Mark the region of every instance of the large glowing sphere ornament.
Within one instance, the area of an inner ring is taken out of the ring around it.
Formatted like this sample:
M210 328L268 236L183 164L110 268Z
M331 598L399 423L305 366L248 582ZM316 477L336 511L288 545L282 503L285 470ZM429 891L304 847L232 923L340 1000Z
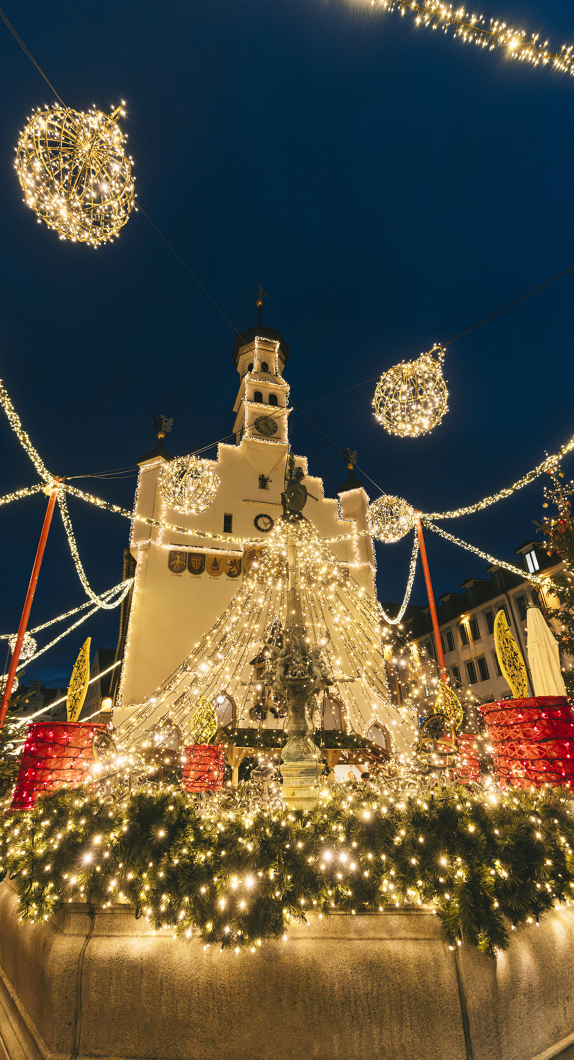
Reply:
M220 482L219 478L215 473L210 462L192 455L172 459L162 470L160 478L160 492L163 499L174 510L188 514L198 514L206 510L212 502Z
M369 529L371 534L377 539L386 543L394 543L403 538L414 526L414 510L405 500L394 496L383 496L372 503L368 509Z
M376 418L389 433L401 436L416 437L433 429L441 420L447 410L448 391L442 372L444 349L436 344L430 351L411 362L402 362L383 374L376 388L373 403Z
M128 219L134 204L134 178L131 171L131 159L126 156L124 149L126 139L117 122L120 106L110 116L93 108L85 113L54 105L50 108L36 110L19 137L15 165L26 202L47 225L58 232L61 238L97 246L114 238Z
M24 661L32 657L37 652L37 642L29 633L25 633L20 653L20 661ZM10 650L13 654L16 645L17 637L18 636L14 635L8 638Z

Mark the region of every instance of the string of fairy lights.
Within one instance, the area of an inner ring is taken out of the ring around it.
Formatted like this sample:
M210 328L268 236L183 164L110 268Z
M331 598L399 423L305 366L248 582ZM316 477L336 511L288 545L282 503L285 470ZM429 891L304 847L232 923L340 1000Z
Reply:
M224 614L163 686L133 712L119 731L120 747L132 750L139 741L148 738L150 724L168 718L174 724L189 724L198 701L203 696L209 699L225 690L236 700L238 717L246 720L253 692L248 667L258 643L264 645L277 615L285 618L287 602L286 533L284 524L278 521L259 559L247 573L243 583ZM410 733L413 723L397 716L395 710L390 721L387 715L390 703L383 649L373 645L372 630L380 625L377 606L370 596L342 571L310 522L303 521L297 531L302 587L302 604L306 623L314 643L323 644L334 676L332 696L344 703L352 729L364 732L376 721L400 728L406 723ZM344 697L337 681L345 691Z
M69 547L80 581L94 608L84 618L90 617L96 608L111 609L117 607L125 597L132 583L123 583L120 596L116 595L117 588L98 596L91 588L80 558L67 505L66 492L100 508L155 529L174 532L191 538L218 541L244 549L247 545L260 544L260 538L248 538L202 530L140 515L88 493L62 480L57 482L59 508L66 533ZM422 515L425 525L445 539L471 552L520 576L525 572L438 528L431 520L463 516L483 509L523 488L541 474L557 467L561 459L574 448L574 436L557 453L549 456L512 485L474 504L446 512L436 512ZM0 380L0 400L13 431L44 482L8 494L0 499L0 505L28 497L41 491L50 492L56 483L23 427L4 386ZM392 617L378 604L379 615L385 625L399 626L411 597L418 556L418 541L415 536L404 598L396 615ZM373 526L366 530L359 530L323 539L324 546L373 535ZM33 658L46 651L79 625L78 621L35 654ZM548 579L529 574L527 579L536 584L548 584ZM391 498L384 503L402 504L408 506L399 499ZM211 476L208 492L213 493L213 474L210 464ZM410 517L404 520L406 530Z
M499 19L490 19L487 23L483 16L468 13L461 7L456 9L441 0L377 0L370 0L371 6L391 12L398 11L401 15L412 14L416 25L446 32L452 28L455 38L460 38L465 43L471 43L486 49L504 48L507 58L530 63L534 66L548 66L557 71L574 75L574 46L562 45L559 52L549 50L549 42L540 40L538 33L528 37L525 30L516 28Z

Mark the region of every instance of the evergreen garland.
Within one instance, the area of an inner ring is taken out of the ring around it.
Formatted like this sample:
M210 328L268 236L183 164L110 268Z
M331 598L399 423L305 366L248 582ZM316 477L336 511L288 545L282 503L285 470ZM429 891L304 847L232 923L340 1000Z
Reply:
M396 905L434 905L445 941L452 947L463 940L492 955L509 944L509 927L536 920L556 903L574 899L574 822L567 788L493 795L452 785L410 795L369 784L339 785L312 812L249 808L249 803L232 789L208 805L175 789L143 789L115 803L84 790L63 790L40 799L32 812L4 814L0 824L0 867L14 879L20 896L20 917L34 921L44 919L70 901L87 901L98 907L123 901L129 903L138 917L144 915L157 929L168 928L176 937L199 933L206 944L254 948L266 939L284 936L290 920L304 920L309 911L322 917L335 910L357 914Z

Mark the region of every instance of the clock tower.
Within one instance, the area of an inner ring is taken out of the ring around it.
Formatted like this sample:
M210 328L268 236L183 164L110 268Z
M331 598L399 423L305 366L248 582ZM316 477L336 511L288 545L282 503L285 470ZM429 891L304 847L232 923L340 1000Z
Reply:
M134 519L130 543L136 570L121 680L116 709L120 712L146 700L182 662L225 612L281 513L288 452L289 388L283 374L291 350L278 330L262 326L262 321L237 335L231 356L240 379L234 410L234 444L219 443L213 459L206 460L219 483L209 507L195 515L170 506L161 493L162 472L171 458L162 445L142 457L133 514L154 520L151 526ZM368 529L368 497L359 482L347 483L337 497L325 496L322 479L309 471L306 456L294 457L310 497L305 514L323 538L329 539L334 561L371 597L375 596L373 551ZM249 716L243 712L241 724L248 724Z

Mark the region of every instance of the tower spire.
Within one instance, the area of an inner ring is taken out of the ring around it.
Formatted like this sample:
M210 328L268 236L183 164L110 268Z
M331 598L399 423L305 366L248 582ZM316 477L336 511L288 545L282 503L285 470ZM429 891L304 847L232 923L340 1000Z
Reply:
M257 285L258 289L258 293L256 301L256 306L258 310L258 326L262 328L262 311L264 303L263 301L264 297L269 297L268 295L260 285Z

